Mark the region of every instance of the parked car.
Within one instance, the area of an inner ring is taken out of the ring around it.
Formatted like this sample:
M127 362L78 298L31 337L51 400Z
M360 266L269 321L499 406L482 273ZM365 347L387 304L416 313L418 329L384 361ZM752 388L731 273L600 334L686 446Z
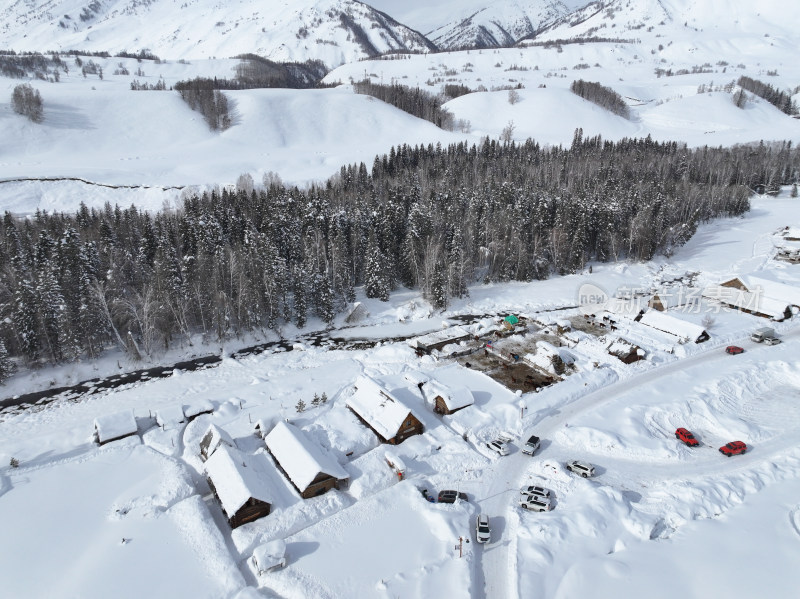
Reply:
M455 503L457 498L464 501L468 501L468 497L466 493L460 492L455 491L457 490L442 490L438 495L438 503Z
M744 349L738 346L727 346L725 350L727 354L735 355L740 354L744 352Z
M476 524L476 540L480 543L489 543L491 535L488 516L484 514L477 515Z
M548 498L526 495L519 500L519 506L528 510L541 512L548 511L552 508L552 504Z
M676 430L675 434L676 438L684 442L687 446L694 447L699 445L699 443L692 433L685 428L681 427Z
M534 435L533 434L523 446L521 450L524 453L532 456L539 447L540 445L540 438Z
M509 454L509 450L508 445L506 442L499 439L496 439L486 444L488 448L496 452L502 456L505 456Z
M735 455L742 454L746 453L747 447L745 443L741 441L733 441L719 448L719 451L728 457Z
M764 339L764 343L771 346L774 345L781 343L781 339L773 336L774 337L767 337Z
M595 475L595 467L591 464L587 462L577 461L579 460L574 460L566 463L566 467L572 472L580 475L585 478Z
M530 485L521 488L520 493L524 495L533 495L541 497L549 498L551 496L551 492L549 489L539 486L534 485Z

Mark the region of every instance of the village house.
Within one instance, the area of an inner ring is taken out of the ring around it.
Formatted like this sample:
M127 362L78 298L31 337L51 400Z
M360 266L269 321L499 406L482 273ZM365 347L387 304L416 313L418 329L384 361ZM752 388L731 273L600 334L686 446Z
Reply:
M334 488L338 489L347 484L349 475L333 456L322 447L312 441L302 430L287 422L279 422L264 438L268 451L273 457L278 467L297 490L304 499L319 496Z
M643 315L640 320L641 324L648 326L654 329L668 334L677 338L679 343L700 343L710 339L709 335L702 326L683 320L667 313L658 311L653 309L649 309Z
M434 380L425 383L422 388L426 396L433 401L435 412L444 415L448 415L474 404L474 397L471 391L465 387L448 387Z
M385 389L376 381L363 375L355 382L356 392L346 400L347 407L385 443L398 444L410 436L422 434L423 426L421 422L405 404L389 391Z
M800 290L796 287L770 279L754 275L740 275L714 286L709 286L702 294L709 299L713 299L732 308L761 317L779 321L790 318L794 310L800 309Z
M138 426L132 409L122 411L98 417L94 421L94 441L100 445L129 436L133 435L138 433Z
M268 515L275 495L269 483L265 456L261 454L249 455L227 446L220 446L207 460L205 464L206 477L212 490L217 498L231 527L234 528Z
M208 427L207 431L201 440L199 445L200 449L200 456L203 461L207 461L219 447L223 445L234 449L236 446L230 435L224 430L212 424Z
M696 306L701 297L701 290L684 286L675 286L658 290L649 300L647 305L651 308L662 312L669 309L682 308L686 310L691 309Z

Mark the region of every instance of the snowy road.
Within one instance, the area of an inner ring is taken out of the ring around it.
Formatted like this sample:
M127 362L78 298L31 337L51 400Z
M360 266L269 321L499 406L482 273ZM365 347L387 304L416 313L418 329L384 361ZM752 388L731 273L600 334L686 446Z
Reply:
M516 581L510 589L509 582L519 580L516 568L516 534L520 508L516 507L518 490L525 482L525 473L532 463L530 458L516 448L512 455L498 459L489 479L485 480L482 497L478 497L481 511L491 517L493 542L483 548L481 562L485 584L484 597L491 599L499 597L514 599L520 596ZM635 389L664 380L690 369L702 368L708 372L715 364L738 359L725 353L723 347L713 347L701 353L656 367L634 376L617 381L528 418L534 423L527 425L520 444L533 433L542 438L542 448L534 459L562 463L568 459L582 458L593 459L582 451L578 455L570 448L553 441L554 435L578 416L606 404ZM698 459L689 465L684 461L673 463L655 463L602 456L597 483L614 487L623 491L630 491L632 487L643 489L658 481L673 479L688 479L746 469L769 456L788 449L796 444L792 438L780 436L758 446L755 450L730 461L721 461L716 447L703 446L697 449L695 455ZM747 351L770 351L768 347L747 340L739 343ZM784 342L800 336L800 328L784 335ZM614 473L625 472L624 479Z

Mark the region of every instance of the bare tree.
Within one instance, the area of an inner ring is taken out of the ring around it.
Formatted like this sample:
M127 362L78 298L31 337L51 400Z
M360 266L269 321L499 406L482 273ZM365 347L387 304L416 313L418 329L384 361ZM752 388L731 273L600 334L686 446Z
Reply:
M501 133L500 140L505 143L509 143L513 141L514 137L515 125L512 119L504 128Z
M520 96L517 90L515 89L511 89L509 90L508 91L508 103L512 105L517 104L520 100Z

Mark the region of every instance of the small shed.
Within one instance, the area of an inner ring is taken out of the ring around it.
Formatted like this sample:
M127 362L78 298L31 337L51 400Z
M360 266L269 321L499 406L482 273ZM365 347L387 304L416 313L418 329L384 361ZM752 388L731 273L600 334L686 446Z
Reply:
M212 424L208 427L207 431L200 441L200 456L203 461L207 461L219 447L223 445L232 448L236 447L235 443L229 434L224 430Z
M471 339L473 337L467 330L460 326L450 327L408 340L409 345L419 352L426 353L430 353L435 350L439 350L447 345L457 343Z
M646 352L634 344L622 338L617 338L608 345L607 352L611 355L616 357L627 365L643 359L646 357Z
M252 559L252 563L257 574L260 576L270 571L285 567L286 563L286 542L282 539L277 539L258 546L253 552Z
M680 343L700 343L710 339L709 335L702 326L678 318L670 314L650 309L643 314L640 323L678 338Z
M432 398L435 412L441 414L448 415L474 404L474 397L471 391L465 387L448 387L434 380L426 384L423 388L427 397Z
M162 408L156 411L156 421L159 426L165 429L170 426L172 426L186 422L186 417L182 405L174 405Z
M210 486L221 505L223 511L231 527L234 528L268 515L273 501L274 492L268 482L268 474L266 470L266 461L263 454L248 455L227 446L221 446L208 459L205 464L206 475Z
M210 400L200 400L189 405L184 408L184 413L188 421L190 422L201 415L206 414L213 414L214 407Z
M422 434L423 426L421 422L405 404L376 381L366 376L362 376L355 382L356 392L346 400L347 407L385 443L398 444L413 435Z
M700 300L702 290L683 286L676 286L668 288L660 289L652 296L648 302L649 307L662 312L672 308L694 306Z
M94 441L100 445L129 436L133 435L138 433L138 428L134 414L131 409L122 411L98 417L94 421Z
M347 484L350 476L339 463L325 449L308 438L302 430L288 422L279 422L264 438L267 449L272 456L280 469L304 499L321 495L334 488L338 489Z

